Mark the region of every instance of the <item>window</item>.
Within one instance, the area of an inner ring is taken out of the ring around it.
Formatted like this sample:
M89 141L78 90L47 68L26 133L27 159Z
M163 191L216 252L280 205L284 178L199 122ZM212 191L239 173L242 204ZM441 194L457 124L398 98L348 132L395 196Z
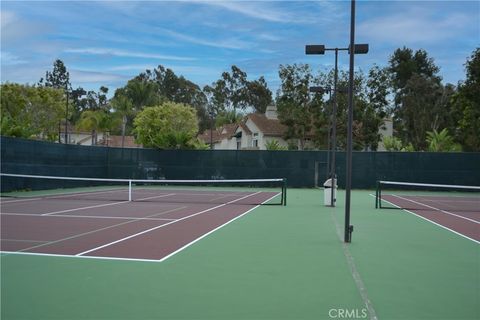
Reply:
M252 147L256 147L254 148L258 147L258 133L253 133L252 146Z
M237 136L236 143L236 149L239 150L241 149L241 138L238 138Z

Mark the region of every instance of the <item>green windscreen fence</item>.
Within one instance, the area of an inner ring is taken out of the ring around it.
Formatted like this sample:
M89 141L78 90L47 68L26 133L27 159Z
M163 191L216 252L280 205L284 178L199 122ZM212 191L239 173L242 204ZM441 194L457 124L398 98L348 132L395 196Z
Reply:
M286 178L290 187L322 187L327 175L327 151L270 151L248 150L243 151L231 150L164 150L132 148L91 147L3 137L1 137L1 172L7 173L119 179L169 179L173 180L192 179L253 179ZM353 188L374 188L377 180L468 185L480 185L480 153L439 153L417 152L353 152L353 163L352 184ZM336 169L339 187L345 186L345 152L336 152ZM2 188L7 187L2 180Z

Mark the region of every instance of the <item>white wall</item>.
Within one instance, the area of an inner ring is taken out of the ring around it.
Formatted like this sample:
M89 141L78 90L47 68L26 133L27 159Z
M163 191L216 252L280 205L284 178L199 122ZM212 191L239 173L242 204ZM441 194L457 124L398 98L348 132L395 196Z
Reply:
M381 137L380 140L377 150L378 151L386 151L382 141L383 137L389 137L393 136L393 122L392 118L387 118L389 119L384 119L384 123L379 129L379 133Z

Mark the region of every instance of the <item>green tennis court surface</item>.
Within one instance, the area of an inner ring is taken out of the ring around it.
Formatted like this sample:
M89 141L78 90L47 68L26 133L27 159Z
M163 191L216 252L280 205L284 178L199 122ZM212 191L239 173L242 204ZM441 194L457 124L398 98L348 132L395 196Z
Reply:
M480 246L474 242L401 210L374 209L374 198L370 196L371 191L353 191L351 223L355 226L352 244L344 245L339 236L343 230L344 203L343 192L339 193L337 208L323 207L323 191L312 189L290 189L288 196L288 206L262 206L211 234L162 263L148 262L98 260L70 257L56 257L10 254L1 256L1 319L337 319L342 318L377 319L480 319Z

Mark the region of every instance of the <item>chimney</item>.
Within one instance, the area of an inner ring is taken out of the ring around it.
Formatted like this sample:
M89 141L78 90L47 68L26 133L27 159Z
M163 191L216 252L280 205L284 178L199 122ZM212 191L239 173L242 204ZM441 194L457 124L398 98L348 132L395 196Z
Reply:
M272 120L278 120L277 110L275 105L269 105L271 106L267 106L265 114L266 118Z

